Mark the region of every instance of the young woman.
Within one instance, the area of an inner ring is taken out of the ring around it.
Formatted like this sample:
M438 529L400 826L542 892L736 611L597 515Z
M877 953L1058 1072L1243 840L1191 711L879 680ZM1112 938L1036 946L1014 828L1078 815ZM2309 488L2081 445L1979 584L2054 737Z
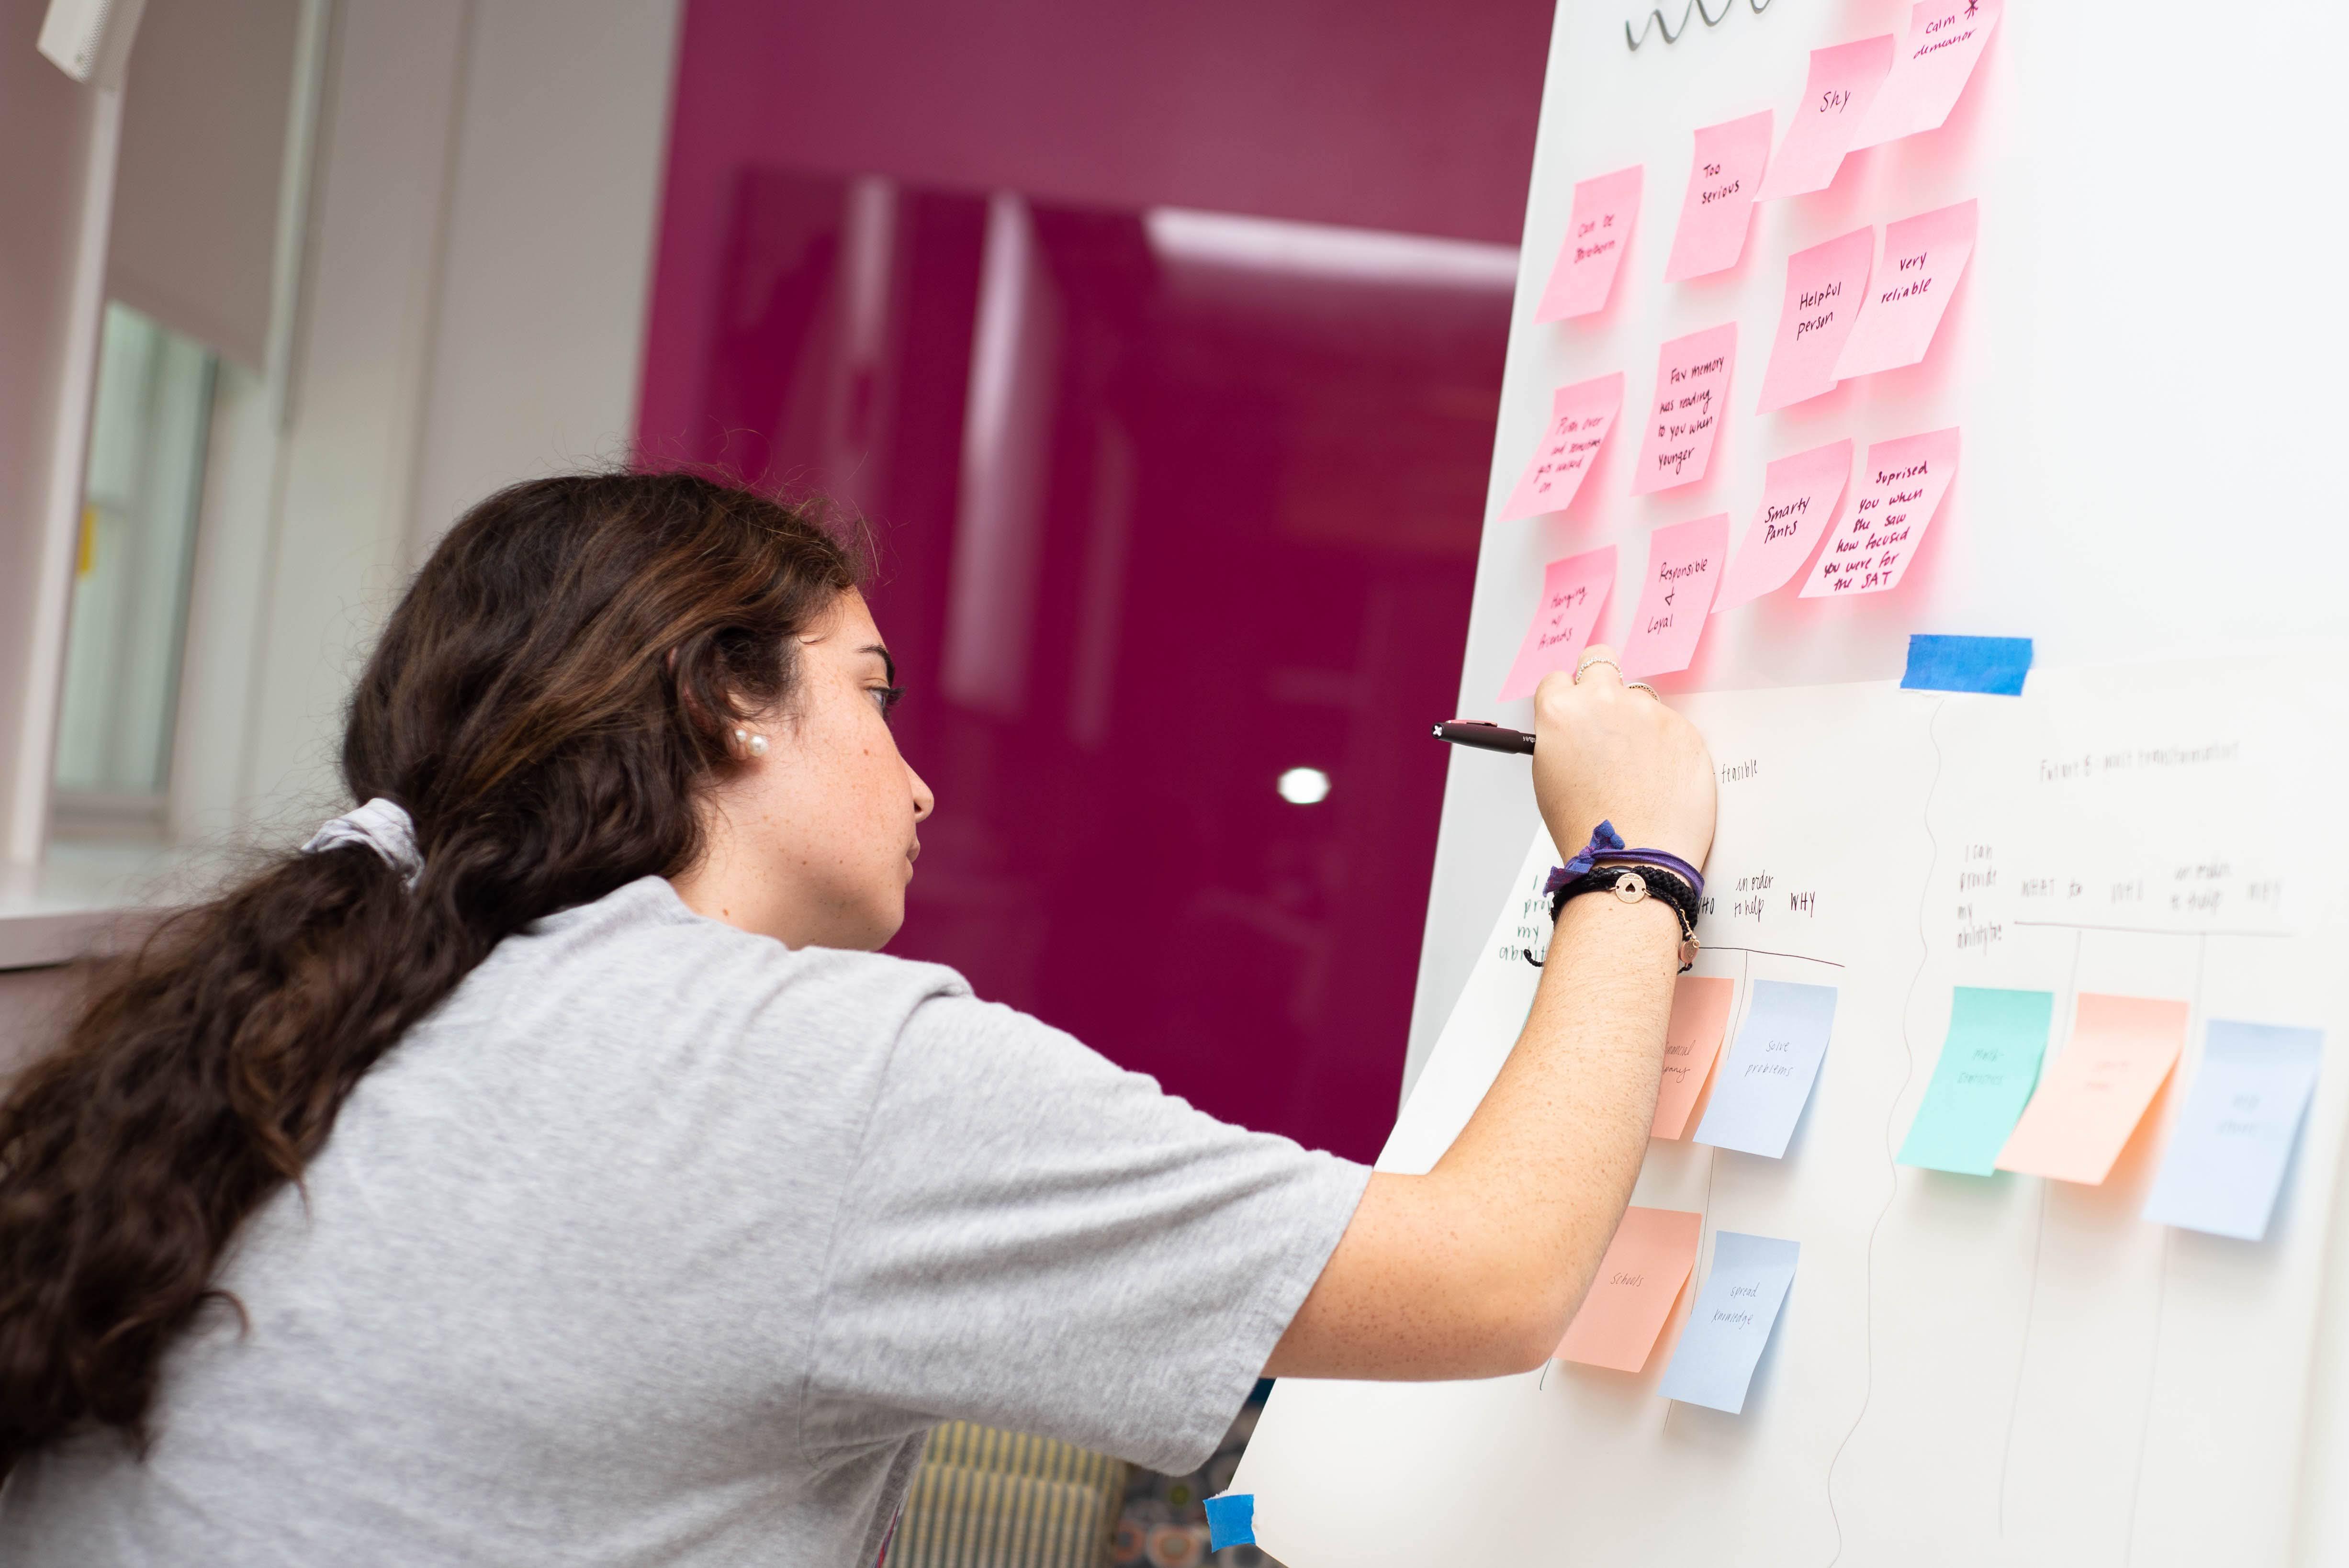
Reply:
M514 486L462 519L410 586L351 698L341 766L358 809L105 972L63 1044L21 1076L0 1114L0 1562L44 1563L872 1563L931 1423L956 1417L1053 1435L1179 1473L1209 1452L1257 1376L1471 1378L1531 1368L1556 1345L1627 1202L1655 1097L1681 925L1663 900L1568 902L1529 1021L1495 1087L1433 1173L1388 1176L1213 1120L1039 1021L975 998L951 971L885 956L934 799L890 738L896 675L847 553L805 513L688 476L598 475ZM1630 842L1702 864L1713 826L1713 771L1700 738L1596 651L1575 683L1553 676L1537 696L1536 797L1560 845L1609 819Z

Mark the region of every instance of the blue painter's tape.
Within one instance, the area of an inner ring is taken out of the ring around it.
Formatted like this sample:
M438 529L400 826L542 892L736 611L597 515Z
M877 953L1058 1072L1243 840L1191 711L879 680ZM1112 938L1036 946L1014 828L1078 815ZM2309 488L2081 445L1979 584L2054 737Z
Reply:
M2020 696L2033 655L2031 638L1911 634L1906 669L1899 686L1905 689L1967 692Z
M1253 1544L1256 1539L1253 1533L1253 1494L1226 1493L1205 1500L1211 1541L1211 1551L1236 1544Z

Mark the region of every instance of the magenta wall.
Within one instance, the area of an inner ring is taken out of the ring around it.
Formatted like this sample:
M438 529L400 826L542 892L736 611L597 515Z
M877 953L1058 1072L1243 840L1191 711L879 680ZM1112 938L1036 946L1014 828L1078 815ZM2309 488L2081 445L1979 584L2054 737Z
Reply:
M1548 5L779 5L695 0L687 8L638 434L646 460L720 463L749 478L835 495L873 521L883 551L874 607L911 684L899 739L941 798L896 951L956 964L982 993L1030 1009L1219 1114L1367 1159L1392 1119L1444 772L1425 725L1448 714L1464 634L1507 320L1506 285L1309 276L1204 259L1143 221L1160 204L1509 242L1521 221ZM1300 807L1274 793L1279 772L1303 764L1331 775L1330 799Z

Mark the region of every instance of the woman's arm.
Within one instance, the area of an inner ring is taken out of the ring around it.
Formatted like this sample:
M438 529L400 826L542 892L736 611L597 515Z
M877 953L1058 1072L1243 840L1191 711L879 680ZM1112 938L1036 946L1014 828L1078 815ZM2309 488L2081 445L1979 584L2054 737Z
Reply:
M1548 1357L1579 1304L1623 1212L1640 1164L1656 1099L1682 932L1668 903L1582 896L1564 908L1526 1026L1491 1088L1443 1159L1424 1176L1375 1173L1344 1235L1265 1367L1268 1376L1419 1379L1482 1377L1529 1370ZM1630 846L1663 849L1701 866L1711 845L1715 785L1709 754L1694 728L1649 695L1626 690L1610 665L1599 665L1578 686L1554 674L1537 691L1534 784L1545 820L1561 849L1579 847L1600 819L1610 819Z

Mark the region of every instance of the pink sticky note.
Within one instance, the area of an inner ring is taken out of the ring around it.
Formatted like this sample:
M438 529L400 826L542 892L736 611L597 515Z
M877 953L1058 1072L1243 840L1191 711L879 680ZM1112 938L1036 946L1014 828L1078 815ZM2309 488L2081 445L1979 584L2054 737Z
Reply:
M1924 0L1913 6L1908 31L1899 45L1889 76L1873 99L1851 145L1853 150L1941 127L1969 80L2002 14L2002 0Z
M1543 592L1527 633L1499 696L1502 701L1530 695L1545 674L1571 667L1588 640L1611 587L1616 569L1614 546L1610 545L1551 562L1546 567Z
M1669 341L1661 348L1655 390L1630 493L1645 494L1700 480L1705 476L1725 405L1735 358L1736 326L1733 322Z
M1683 975L1678 979L1668 1025L1661 1081L1651 1137L1676 1140L1684 1135L1690 1115L1711 1072L1723 1040L1734 985L1726 978Z
M1770 200L1822 190L1831 183L1890 69L1896 43L1889 34L1812 51L1804 98L1797 106L1787 132L1767 170L1757 199Z
M1691 1273L1702 1239L1702 1217L1697 1212L1628 1207L1582 1304L1556 1352L1556 1359L1632 1373L1643 1369Z
M2185 1002L2084 994L2079 996L2073 1038L2044 1077L1996 1161L1998 1169L2080 1183L2099 1184L2106 1176L2178 1058L2188 1027L2189 1005Z
M1826 548L1800 594L1804 598L1885 591L1898 585L1958 469L1961 432L1952 428L1871 445L1868 453L1857 501L1849 517L1828 532Z
M1619 372L1556 389L1551 420L1516 488L1501 511L1501 521L1565 510L1574 499L1619 411L1624 389L1624 377Z
M1847 438L1771 462L1766 468L1763 500L1739 551L1731 562L1713 609L1716 614L1778 590L1797 573L1830 523L1848 479L1854 443Z
M1635 166L1577 183L1568 233L1534 318L1538 322L1578 317L1604 308L1637 216L1641 193L1642 166Z
M1837 384L1837 361L1860 314L1868 282L1875 244L1874 230L1864 228L1790 255L1778 328L1766 370L1757 412L1769 412L1830 391Z
M1835 375L1839 379L1915 364L1923 359L1975 244L1978 202L1970 201L1894 222L1886 228L1884 257L1867 287L1867 297L1836 365Z
M1648 566L1633 623L1619 655L1624 679L1681 671L1691 662L1706 622L1713 593L1722 578L1727 550L1729 515L1722 513L1655 531L1651 535Z
M1677 282L1726 270L1737 264L1746 240L1752 208L1768 160L1774 115L1766 111L1696 130L1692 172L1665 275L1666 282Z

